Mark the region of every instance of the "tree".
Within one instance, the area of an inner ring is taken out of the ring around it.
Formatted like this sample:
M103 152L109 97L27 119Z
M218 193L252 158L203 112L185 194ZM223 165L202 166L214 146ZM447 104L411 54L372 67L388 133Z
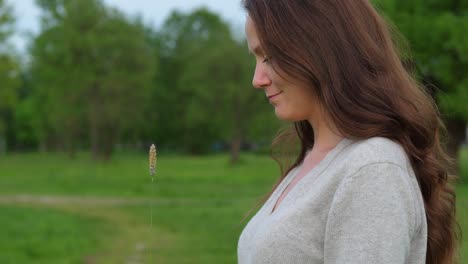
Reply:
M144 26L138 21L131 21L115 9L109 9L99 0L40 0L36 1L43 10L42 23L42 32L35 39L32 48L32 71L36 94L42 103L42 111L46 116L43 123L44 134L59 136L60 144L73 155L78 143L88 140L91 147L93 157L107 159L111 154L114 146L120 139L123 133L130 131L143 122L139 116L148 103L149 93L154 72L154 61L151 60L152 50L147 40Z
M270 114L272 122L260 125L272 128L276 124L269 106L266 102L263 94L251 88L251 80L253 72L253 59L249 57L245 43L236 41L228 25L217 15L212 13L205 9L199 9L186 15L174 12L166 22L160 34L161 44L161 63L165 65L162 76L163 83L159 101L165 101L175 107L161 108L161 112L173 108L173 113L165 112L160 119L168 118L163 124L173 123L169 126L173 132L171 136L178 135L177 139L193 153L200 153L205 151L216 142L228 142L231 155L231 161L236 162L239 158L241 144L248 141L248 137L255 134L254 129L261 124L253 124L254 119L260 115ZM271 129L272 135L275 129Z
M13 110L17 103L17 91L20 85L20 77L19 79L20 71L18 61L8 43L8 40L11 36L13 32L14 19L12 15L12 9L4 0L0 0L0 81L1 85L0 90L0 153L4 151L6 143L6 133L9 128L11 129L12 123Z
M459 147L465 136L465 127L468 122L468 75L464 74L468 71L468 39L465 34L468 30L468 2L456 0L417 0L413 1L397 0L375 0L376 4L380 7L407 39L412 51L412 59L417 68L417 73L421 81L429 88L441 109L446 120L449 134L449 152L455 158Z
M189 106L188 111L191 115L187 122L195 127L208 117L211 121L211 125L218 133L219 139L228 143L232 162L238 162L242 144L255 139L259 140L261 136L256 133L259 126L269 130L263 137L270 137L275 133L278 123L275 119L271 107L267 102L264 93L252 87L253 64L254 60L248 53L248 49L245 43L239 43L231 39L225 38L217 42L212 42L210 46L205 46L204 52L196 53L196 59L197 63L186 69L181 77L180 82L183 87L191 86L195 95ZM265 123L255 123L262 115Z
M208 151L211 144L219 139L219 129L215 125L211 114L207 115L205 111L198 108L202 95L200 89L208 96L214 92L213 87L205 84L209 79L199 79L193 82L190 81L188 75L193 75L205 65L200 65L199 59L209 53L212 41L230 37L229 27L216 15L205 9L200 9L186 15L175 11L165 22L159 34L160 44L160 64L165 66L159 73L161 87L155 91L155 101L159 102L157 111L160 115L157 124L165 124L157 129L158 136L162 141L167 142L174 147L180 146L192 153L202 153ZM213 109L211 104L204 104L203 108ZM223 49L223 45L216 48Z

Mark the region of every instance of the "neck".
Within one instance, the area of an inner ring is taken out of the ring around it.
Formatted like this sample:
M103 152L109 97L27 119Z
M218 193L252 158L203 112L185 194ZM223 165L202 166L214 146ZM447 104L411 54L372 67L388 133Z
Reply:
M322 119L320 120L309 120L314 132L314 145L311 152L318 153L327 153L337 145L344 137L337 133L339 132L334 125L332 129L328 123L332 122L326 122Z

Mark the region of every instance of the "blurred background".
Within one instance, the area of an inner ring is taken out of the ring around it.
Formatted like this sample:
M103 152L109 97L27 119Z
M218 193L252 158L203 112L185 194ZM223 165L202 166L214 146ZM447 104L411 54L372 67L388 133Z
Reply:
M279 175L278 166L269 157L269 146L278 129L286 125L277 121L263 94L250 87L255 62L248 53L243 28L245 14L238 0L219 1L187 0L172 1L122 0L0 0L0 210L0 263L236 263L237 240L244 225L243 216L268 192ZM417 77L429 90L440 108L448 129L448 148L460 177L457 189L457 212L462 230L468 231L468 46L468 1L446 0L374 0L374 4L407 41L408 48L402 54L405 63L412 66ZM155 178L149 177L147 153L152 142L158 147L158 162ZM461 244L461 263L468 262L468 244Z

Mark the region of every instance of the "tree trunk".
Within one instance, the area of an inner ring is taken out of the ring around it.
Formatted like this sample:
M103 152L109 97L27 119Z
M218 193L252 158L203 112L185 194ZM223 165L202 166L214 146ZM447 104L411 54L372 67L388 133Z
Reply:
M230 160L231 164L235 164L239 162L240 156L241 145L242 141L240 136L236 136L231 140L230 149L230 155L231 159Z
M94 82L91 86L87 95L89 103L90 102L88 110L89 133L91 148L91 156L94 161L99 160L101 135L99 131L100 127L100 123L101 107L100 108L101 101L101 97L99 91L100 86L99 86L98 82Z
M109 124L108 126L105 126L105 131L102 131L101 135L104 135L102 143L102 153L101 158L107 162L110 158L113 152L114 146L117 136L117 128L116 128Z
M455 161L455 169L458 173L460 171L459 162L458 157L459 159L459 150L461 145L465 139L466 133L466 122L458 119L447 118L446 122L448 133L448 137L447 149L448 153Z
M233 136L231 140L230 152L231 156L231 164L235 164L239 162L240 158L241 146L243 139L242 119L240 111L238 108L235 108L233 114Z
M99 129L98 125L99 125L97 120L96 113L91 112L90 115L90 127L89 125L90 130L91 150L91 155L93 160L98 160L99 156Z

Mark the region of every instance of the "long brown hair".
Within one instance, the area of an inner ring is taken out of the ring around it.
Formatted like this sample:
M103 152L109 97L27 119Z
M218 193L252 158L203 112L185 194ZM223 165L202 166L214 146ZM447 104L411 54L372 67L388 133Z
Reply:
M243 4L255 26L262 48L268 56L273 66L290 79L295 80L312 89L341 135L351 139L363 139L378 136L388 138L400 144L405 150L412 164L423 196L428 227L428 237L426 263L453 263L456 257L457 239L457 226L455 216L455 193L451 183L455 176L449 172L450 162L441 142L445 129L436 106L431 97L404 66L388 25L367 0L322 0L318 1L306 0L285 1L275 0L244 0ZM302 162L307 150L313 147L313 129L307 121L295 122L291 129L284 131L276 138L276 142L290 141L293 134L300 143L300 149L296 160L282 170L282 176L278 183L286 176L287 172ZM278 160L282 159L274 156Z

